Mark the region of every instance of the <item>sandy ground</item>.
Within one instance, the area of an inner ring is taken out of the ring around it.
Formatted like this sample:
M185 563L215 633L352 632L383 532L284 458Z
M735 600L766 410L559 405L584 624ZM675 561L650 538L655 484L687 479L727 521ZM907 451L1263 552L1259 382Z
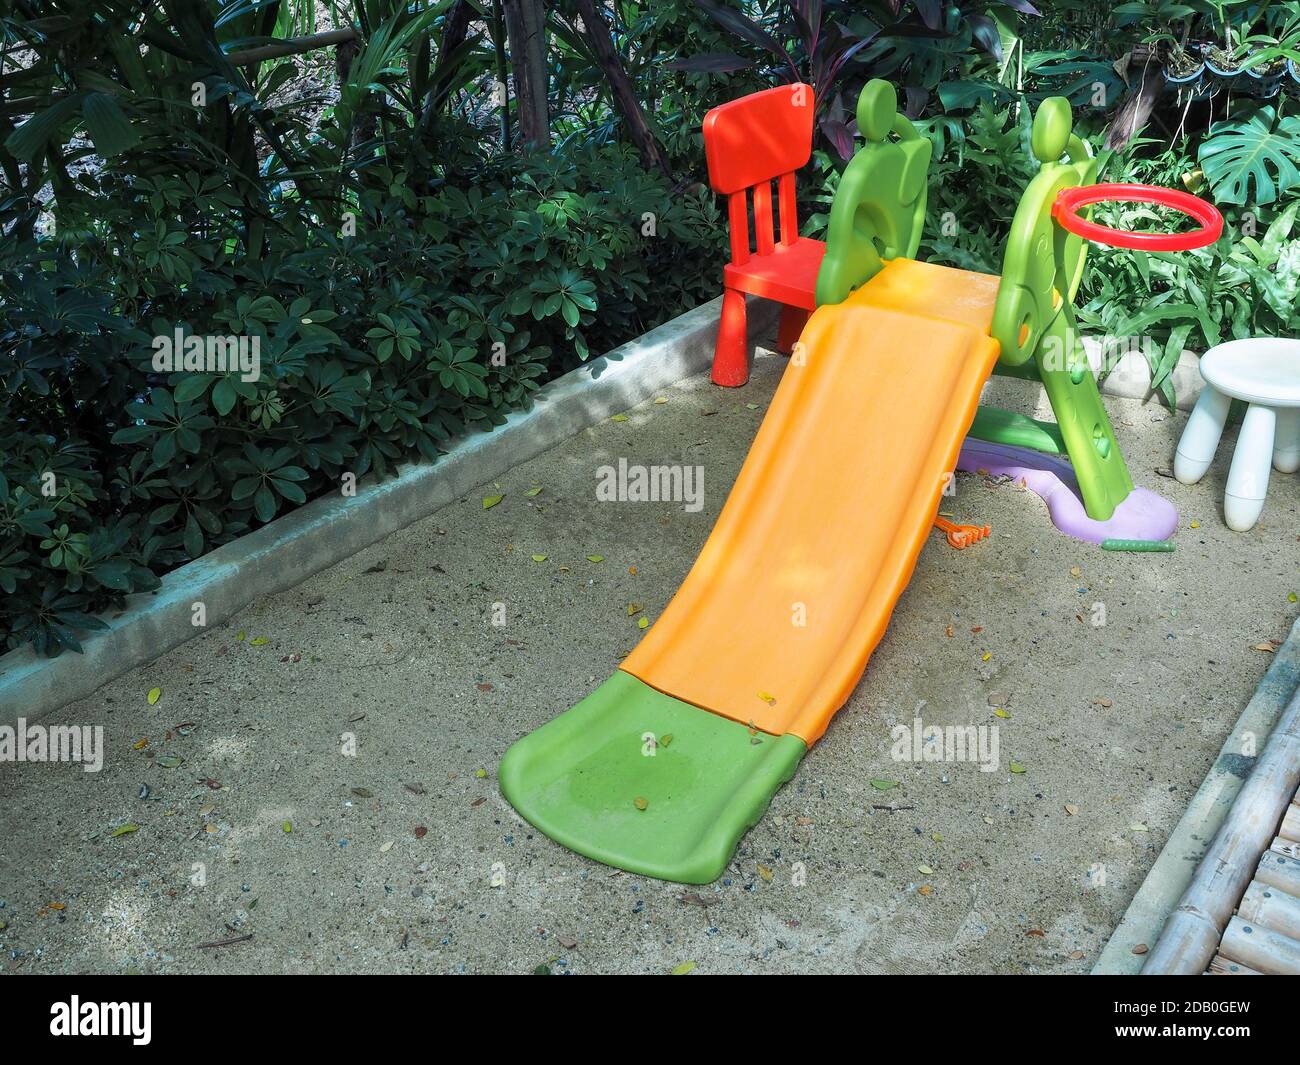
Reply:
M1219 507L1229 448L1200 487L1161 477L1185 417L1129 401L1107 401L1136 481L1169 495L1183 512L1175 555L1108 554L1055 533L1037 496L964 474L946 510L993 526L992 540L960 553L933 536L862 684L738 851L723 880L699 890L616 872L564 850L519 819L497 791L495 766L510 743L573 704L605 678L640 635L629 602L656 617L686 572L713 523L778 379L783 361L764 357L745 390L722 392L700 377L578 436L451 506L42 720L104 727L107 756L99 774L68 764L0 764L0 957L11 972L668 972L692 962L700 972L1086 972L1134 893L1269 661L1254 645L1284 636L1296 612L1300 480L1276 477L1262 526L1242 536L1223 527ZM688 514L680 503L596 503L596 467L618 460L704 465L705 508ZM994 773L969 762L895 762L890 728L915 718L928 724L997 726L1000 752ZM1038 391L1001 380L990 386L1030 411ZM495 603L504 604L506 625L491 624ZM853 464L845 462L844 491L854 491Z

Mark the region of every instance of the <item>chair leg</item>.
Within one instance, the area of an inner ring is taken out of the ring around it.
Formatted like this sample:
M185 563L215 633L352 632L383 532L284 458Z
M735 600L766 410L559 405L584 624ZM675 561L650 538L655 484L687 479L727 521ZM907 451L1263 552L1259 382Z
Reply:
M1263 509L1269 483L1277 417L1273 409L1252 403L1248 408L1240 430L1229 472L1224 501L1225 519L1230 528L1239 532L1247 531L1255 525Z
M807 311L791 305L783 305L778 329L777 350L787 354L791 353L800 336L809 316Z
M1185 426L1177 447L1174 462L1175 477L1183 484L1194 484L1200 480L1213 462L1231 406L1230 398L1206 383Z
M1276 411L1277 421L1273 457L1274 468L1283 473L1293 473L1300 469L1300 408L1283 408Z
M744 294L739 291L727 288L724 293L720 324L712 370L712 382L725 387L738 387L745 384L749 377L746 306Z

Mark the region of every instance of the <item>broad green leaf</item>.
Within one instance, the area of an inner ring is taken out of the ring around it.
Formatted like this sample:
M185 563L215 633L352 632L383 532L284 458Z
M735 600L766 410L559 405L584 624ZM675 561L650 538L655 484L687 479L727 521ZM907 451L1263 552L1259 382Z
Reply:
M228 415L237 402L237 394L229 378L222 377L213 388L212 397L213 404L219 414L223 416Z
M254 512L261 521L268 522L274 517L277 506L274 495L267 486L263 485L253 495L253 506Z
M1198 158L1218 202L1243 205L1249 202L1262 206L1272 203L1300 181L1300 117L1289 115L1278 118L1272 106L1267 105L1215 124L1199 149Z
M181 380L174 390L174 397L177 403L186 403L196 399L204 393L212 382L212 378L208 374L196 373Z
M126 559L119 558L107 560L95 566L91 571L96 580L106 587L121 591L130 591L130 562Z
M1261 249L1265 257L1264 264L1269 265L1275 263L1284 244L1290 235L1300 208L1300 200L1292 203L1270 223L1263 240Z
M140 136L115 98L104 92L91 92L84 98L82 107L85 125L99 155L106 159L126 152L139 142Z
M26 162L31 162L57 133L62 124L77 112L82 101L81 93L63 97L49 107L35 114L11 133L5 142L5 146L13 155Z

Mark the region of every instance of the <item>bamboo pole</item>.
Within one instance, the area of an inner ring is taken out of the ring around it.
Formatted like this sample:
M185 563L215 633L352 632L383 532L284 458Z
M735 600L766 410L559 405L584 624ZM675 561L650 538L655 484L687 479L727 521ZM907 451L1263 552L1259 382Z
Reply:
M1204 974L1232 914L1258 866L1263 866L1258 856L1266 850L1300 781L1300 690L1296 691L1283 711L1258 760L1227 815L1141 970L1143 974ZM1274 854L1281 862L1290 863L1294 860ZM1249 964L1250 959L1234 958Z
M1256 880L1247 889L1238 910L1238 916L1250 922L1267 927L1300 942L1300 899L1276 888L1263 884Z
M1272 842L1269 848L1272 852L1295 859L1300 859L1300 842L1287 839L1279 835Z
M1217 953L1212 960L1206 975L1262 975L1253 969L1225 958Z
M1300 802L1294 799L1284 815L1282 824L1279 830L1279 835L1289 840L1300 841Z
M1300 898L1300 862L1269 850L1261 858L1255 876L1255 880Z
M1219 951L1225 958L1247 965L1262 974L1281 975L1300 975L1300 942L1260 925L1256 925L1234 915L1229 922Z
M268 44L244 50L229 53L226 58L234 65L249 65L272 59L303 53L344 43L357 39L357 32L355 28L347 27L294 38L287 38Z

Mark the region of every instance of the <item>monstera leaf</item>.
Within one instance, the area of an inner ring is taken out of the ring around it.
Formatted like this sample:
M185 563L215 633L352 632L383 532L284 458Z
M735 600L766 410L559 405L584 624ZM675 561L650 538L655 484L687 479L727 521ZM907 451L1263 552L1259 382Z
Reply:
M1261 206L1271 203L1293 186L1300 186L1300 117L1284 116L1279 121L1272 106L1261 106L1249 114L1215 124L1199 151L1199 162L1212 187L1217 201L1232 204L1246 204L1251 197L1250 182L1254 182L1253 202Z

